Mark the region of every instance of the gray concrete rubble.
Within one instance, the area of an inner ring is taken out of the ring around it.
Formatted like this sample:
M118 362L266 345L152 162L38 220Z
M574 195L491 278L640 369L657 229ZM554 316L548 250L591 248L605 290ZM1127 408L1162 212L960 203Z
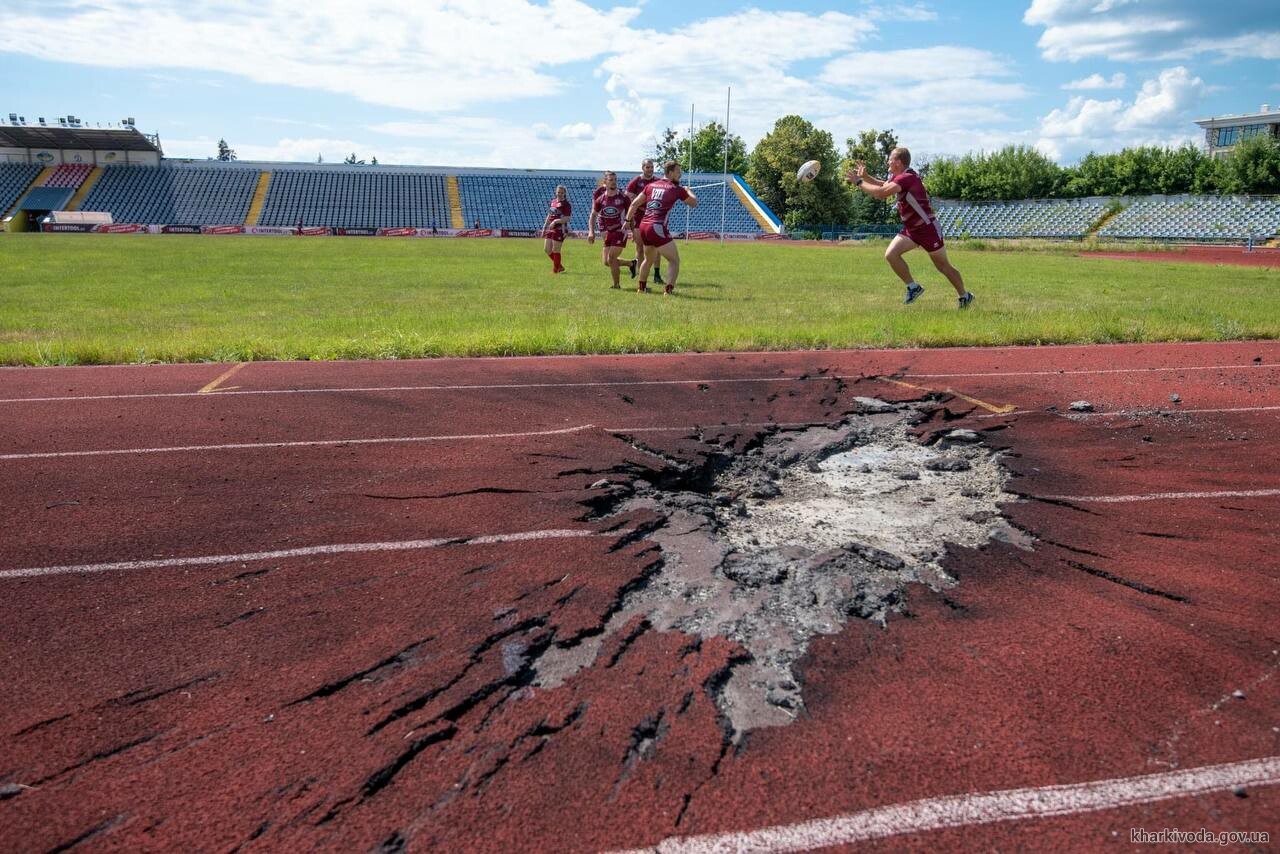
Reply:
M641 480L613 514L651 511L666 520L647 537L661 549L662 565L648 583L629 593L602 633L568 647L551 646L537 661L537 684L552 687L593 662L604 639L640 615L657 630L733 639L750 653L719 691L717 701L736 738L753 728L787 724L804 711L803 687L794 667L815 635L837 633L851 618L885 623L891 613L904 611L908 585L917 583L939 591L957 583L941 565L948 543L973 548L997 538L1028 548L1031 540L1004 522L998 504L1017 500L1004 489L1008 476L998 458L972 430L953 430L929 447L908 432L921 413L912 405L897 405L859 397L856 412L837 425L777 431L746 452L727 459L714 477L686 488L659 489Z

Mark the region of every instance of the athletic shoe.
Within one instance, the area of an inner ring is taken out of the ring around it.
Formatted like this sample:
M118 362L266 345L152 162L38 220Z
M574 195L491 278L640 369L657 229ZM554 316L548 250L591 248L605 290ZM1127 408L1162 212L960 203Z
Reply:
M664 295L673 295L674 291L674 286L670 284L666 284L664 287Z
M654 280L655 284L664 284L664 281L659 271L655 267L654 274Z
M967 292L958 298L958 308L962 310L968 308L972 303L974 299L974 293L965 291Z
M907 286L904 304L909 304L913 302L923 294L924 290L922 286L913 283Z
M628 267L629 269L631 279L636 279L638 265L637 263L638 259L633 259L629 263Z
M637 292L641 293L645 293L648 291L647 284L643 282L640 282L637 287Z

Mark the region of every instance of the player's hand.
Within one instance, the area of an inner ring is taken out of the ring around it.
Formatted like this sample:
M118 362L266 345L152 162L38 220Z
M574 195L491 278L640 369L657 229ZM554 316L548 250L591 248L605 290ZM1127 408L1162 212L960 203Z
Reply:
M855 174L857 178L864 179L867 177L867 169L864 161L858 160L856 163L856 167Z
M587 237L587 241L589 245L594 243L595 237L596 236L594 231L589 231Z

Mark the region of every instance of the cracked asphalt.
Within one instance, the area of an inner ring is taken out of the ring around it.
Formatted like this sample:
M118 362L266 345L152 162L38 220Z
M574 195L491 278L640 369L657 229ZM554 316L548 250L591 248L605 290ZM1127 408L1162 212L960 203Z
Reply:
M225 365L4 370L0 375L0 504L5 522L0 548L0 838L8 850L124 849L593 850L646 847L689 835L741 832L943 796L1116 778L1280 755L1280 395L1280 343L1229 344L247 365L235 393L193 394ZM637 484L659 492L688 487L789 430L836 425L864 410L858 396L921 407L913 435L926 445L961 427L1001 454L1015 500L1000 506L1011 527L1035 537L1032 550L998 539L976 547L949 546L941 564L954 586L908 583L897 606L813 637L792 671L802 701L792 723L735 733L718 698L751 653L735 639L673 629L626 608L663 573L670 507L626 505ZM1038 819L901 830L864 848L1097 848L1140 826L1280 831L1280 792L1265 785ZM551 660L565 662L558 680L539 678ZM1083 398L1095 412L1069 412Z

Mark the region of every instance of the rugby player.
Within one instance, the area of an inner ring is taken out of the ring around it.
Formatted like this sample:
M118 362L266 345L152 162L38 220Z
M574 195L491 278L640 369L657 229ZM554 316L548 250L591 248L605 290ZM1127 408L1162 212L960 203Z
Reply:
M544 250L553 263L552 273L562 273L565 269L561 262L561 250L573 208L567 198L567 191L565 185L558 185L555 190L555 195L550 203L549 210L544 222Z
M967 291L960 273L949 261L940 228L931 208L927 192L919 175L910 168L911 154L905 147L896 147L888 156L889 180L881 181L868 174L864 161L856 161L856 168L845 175L856 188L877 199L884 200L896 196L897 209L904 226L891 242L885 253L886 261L906 285L905 304L913 303L925 289L915 281L902 255L918 246L924 249L939 272L947 278L958 294L958 308L965 309L973 302L974 294Z
M668 263L669 281L665 282L664 293L668 295L673 293L678 278L680 262L678 248L667 230L667 217L678 200L682 200L691 208L697 208L698 199L692 191L680 185L682 170L678 161L668 161L664 166L664 177L647 185L642 194L631 203L627 217L632 222L644 211L637 232L637 244L643 239L644 246L644 259L640 266L638 288L639 293L647 291L647 279L650 269L655 267L659 257L667 258Z
M634 199L640 197L647 186L660 178L654 175L654 163L652 159L644 159L642 163L641 174L631 179L626 188L626 192ZM637 261L642 261L645 255L641 234L639 232L638 221L627 221L636 242ZM662 284L663 282L659 267L654 266L654 280L656 284Z
M594 198L588 221L588 244L594 244L598 221L604 236L604 243L602 249L602 263L611 270L612 288L620 288L620 255L626 245L627 239L623 221L632 198L617 187L617 174L612 171L606 171L603 176L603 183ZM632 279L636 276L637 259L632 259L628 265Z

